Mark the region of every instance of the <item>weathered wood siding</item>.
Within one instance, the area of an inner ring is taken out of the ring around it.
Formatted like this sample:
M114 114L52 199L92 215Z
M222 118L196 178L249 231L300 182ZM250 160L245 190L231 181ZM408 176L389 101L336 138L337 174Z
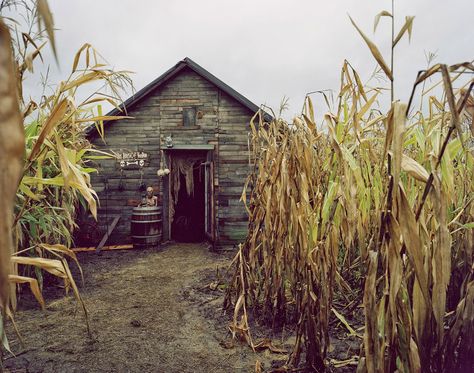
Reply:
M239 242L245 237L247 229L247 218L244 206L239 201L248 170L248 140L249 122L253 114L250 110L190 69L185 69L176 76L159 87L140 102L128 110L128 115L134 119L120 120L106 124L105 135L106 144L96 135L91 140L98 149L118 151L143 151L149 154L149 163L143 169L143 182L154 187L162 203L163 182L156 174L162 163L160 148L165 136L172 135L173 145L213 145L216 226L216 240L218 246L230 246ZM98 162L99 174L92 177L92 183L100 198L99 219L104 223L106 214L110 223L114 215L121 215L121 220L110 240L114 243L130 241L130 220L134 203L139 199L141 194L138 189L141 176L139 170L123 170L124 190L119 192L120 168L116 160L102 160ZM182 109L191 106L196 107L198 111L197 125L193 127L183 127ZM104 187L104 180L108 180L108 191Z
M219 148L218 152L219 198L219 204L217 228L221 244L225 246L232 245L242 241L246 237L248 221L246 210L240 199L249 170L248 136L250 119L254 113L243 107L229 96L222 94L219 98Z

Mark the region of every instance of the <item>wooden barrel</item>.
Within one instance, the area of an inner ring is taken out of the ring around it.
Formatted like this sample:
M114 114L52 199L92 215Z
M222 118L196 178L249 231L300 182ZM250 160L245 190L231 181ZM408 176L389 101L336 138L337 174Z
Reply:
M134 248L145 248L158 247L162 237L162 232L161 207L134 207L131 220L131 235Z

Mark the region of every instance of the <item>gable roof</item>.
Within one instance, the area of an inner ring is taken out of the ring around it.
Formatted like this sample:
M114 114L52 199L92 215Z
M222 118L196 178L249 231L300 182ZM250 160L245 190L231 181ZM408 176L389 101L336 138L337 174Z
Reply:
M203 78L208 81L227 94L254 113L258 111L259 107L218 78L189 58L186 57L174 66L123 102L119 107L122 109L129 109L135 105L153 91L164 84L168 81L176 76L187 67ZM106 115L109 116L114 116L119 115L123 112L115 108ZM86 130L86 134L91 134L96 127L93 125ZM267 113L263 114L267 117Z

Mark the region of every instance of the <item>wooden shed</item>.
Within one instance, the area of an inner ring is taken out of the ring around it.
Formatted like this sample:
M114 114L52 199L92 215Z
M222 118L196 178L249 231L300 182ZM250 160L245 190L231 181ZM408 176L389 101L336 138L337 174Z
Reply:
M98 219L101 224L109 226L114 219L120 218L108 242L113 244L130 243L130 221L133 208L138 204L146 186L152 186L162 209L162 227L163 241L201 241L206 239L212 242L216 248L230 247L242 241L246 234L248 221L245 208L240 198L249 169L248 137L250 120L258 110L257 106L189 58L185 58L124 102L126 112L131 118L105 123L105 143L95 130L89 131L89 139L97 149L116 153L117 159L101 159L97 164L99 173L92 176L92 183L100 199ZM108 115L124 115L116 109Z

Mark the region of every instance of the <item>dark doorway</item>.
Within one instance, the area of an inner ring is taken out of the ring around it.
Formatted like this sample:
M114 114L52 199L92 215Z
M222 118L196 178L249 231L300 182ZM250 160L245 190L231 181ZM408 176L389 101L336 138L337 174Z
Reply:
M181 173L179 176L180 180L180 184L177 203L174 208L174 215L171 228L171 236L175 241L184 242L202 242L205 238L205 179L204 168L200 165L205 161L204 157L202 160L196 160L193 164L193 183L192 192L188 194L185 175Z

